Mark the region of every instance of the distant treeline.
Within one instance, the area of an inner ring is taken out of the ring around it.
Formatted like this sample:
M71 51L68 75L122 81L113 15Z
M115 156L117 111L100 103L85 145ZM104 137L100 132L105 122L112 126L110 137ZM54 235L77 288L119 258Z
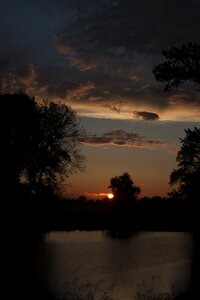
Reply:
M131 203L113 201L108 199L98 200L87 200L84 196L77 199L56 199L54 209L52 216L49 229L52 230L98 230L129 231L131 232L143 230L153 230L188 231L192 230L194 224L189 207L178 199L162 198L158 196L155 196L151 198L145 197Z

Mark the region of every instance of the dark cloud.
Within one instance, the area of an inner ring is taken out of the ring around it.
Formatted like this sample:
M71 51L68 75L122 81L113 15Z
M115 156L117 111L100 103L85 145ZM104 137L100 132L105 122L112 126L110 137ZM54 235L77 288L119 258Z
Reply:
M162 61L161 51L186 42L198 42L200 38L200 33L197 29L200 25L199 13L200 9L200 2L193 0L176 0L172 2L167 0L86 0L57 0L43 1L35 0L12 2L12 10L8 1L3 0L0 15L1 30L0 35L1 46L0 53L0 80L1 90L10 90L22 88L38 96L49 98L55 97L61 100L75 102L86 106L91 103L99 109L106 107L121 116L124 110L130 110L130 118L133 111L158 111L161 117L161 112L169 107L185 104L192 104L199 105L200 99L198 94L189 90L180 90L170 93L164 93L162 84L157 83L152 73L153 67Z
M134 132L129 132L119 129L120 130L116 130L110 131L106 133L97 135L98 134L88 134L85 138L81 139L81 143L88 145L95 146L109 145L118 146L137 148L148 149L154 149L168 145L165 142L157 140L148 140L146 137Z
M155 121L159 120L159 115L155 113L151 112L143 111L134 111L133 113L135 118L141 119L147 121Z
M161 50L176 44L191 41L198 41L200 37L200 33L196 30L200 25L200 21L198 16L198 12L200 8L200 3L194 0L190 1L185 0L181 1L173 1L173 4L167 0L158 1L150 0L127 0L123 1L87 1L84 10L80 0L73 4L79 13L73 23L72 23L57 34L56 39L57 46L60 51L67 54L72 64L76 66L82 71L91 69L100 66L108 70L115 66L116 62L120 62L120 67L128 71L135 66L137 61L142 65L142 59L146 64L149 56L153 55L160 54ZM72 1L67 1L68 6Z
M91 1L87 0L83 5L82 1L57 1L66 11L70 8L74 15L64 28L54 35L54 39L56 46L60 53L64 54L70 64L86 76L91 77L87 80L93 81L96 87L93 97L114 111L119 112L123 111L123 105L119 107L114 104L120 101L131 103L135 105L142 104L163 109L171 105L172 101L170 99L173 95L163 93L163 89L162 85L157 83L152 73L153 67L162 61L161 53L163 49L168 49L175 45L178 46L189 41L197 43L200 39L200 32L195 29L200 27L200 19L197 14L200 9L200 2L195 0L190 1L186 0L176 0L172 3L167 0L138 0L134 1L130 0L113 0ZM175 91L177 103L195 103L199 104L200 100L196 93ZM104 93L105 90L109 91L109 95Z

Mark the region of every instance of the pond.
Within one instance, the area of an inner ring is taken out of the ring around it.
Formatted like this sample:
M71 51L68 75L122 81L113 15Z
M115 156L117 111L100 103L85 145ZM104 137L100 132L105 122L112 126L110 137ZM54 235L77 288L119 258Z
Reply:
M141 295L148 295L165 294L180 291L185 291L189 285L190 281L193 250L192 236L188 233L181 232L140 232L127 239L111 238L104 231L74 231L70 232L50 232L41 245L38 256L38 262L37 266L41 283L45 289L56 295L57 299L105 299L126 300L143 299Z

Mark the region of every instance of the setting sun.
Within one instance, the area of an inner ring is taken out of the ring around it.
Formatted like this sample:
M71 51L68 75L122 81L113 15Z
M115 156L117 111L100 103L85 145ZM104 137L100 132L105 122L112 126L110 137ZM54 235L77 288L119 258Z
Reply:
M114 195L111 193L110 193L106 196L110 199L113 199Z

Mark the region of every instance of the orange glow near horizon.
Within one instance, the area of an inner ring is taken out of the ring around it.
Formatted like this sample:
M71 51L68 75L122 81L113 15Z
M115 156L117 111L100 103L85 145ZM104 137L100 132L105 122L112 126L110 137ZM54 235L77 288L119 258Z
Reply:
M109 198L107 199L112 200L114 197L115 196L111 193L100 193L90 192L86 192L84 193L80 193L80 195L82 195L86 196L86 198L95 200L104 199Z

